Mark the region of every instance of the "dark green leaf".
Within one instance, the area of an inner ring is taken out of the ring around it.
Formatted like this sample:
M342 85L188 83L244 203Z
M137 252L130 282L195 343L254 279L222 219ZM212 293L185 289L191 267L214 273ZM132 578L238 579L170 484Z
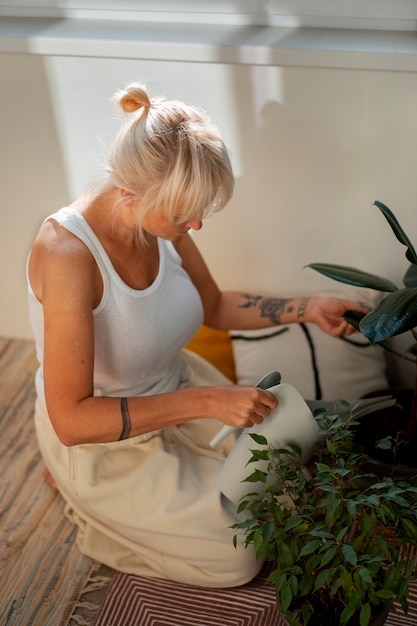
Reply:
M360 516L359 523L360 521L360 526L362 533L369 535L369 534L372 530L373 526L372 517L366 513L365 512Z
M380 201L375 201L374 205L378 207L383 214L387 220L393 231L398 241L407 247L406 258L412 263L417 264L417 254L412 244L400 225L398 221L390 209Z
M250 433L250 437L257 443L260 445L266 445L268 444L267 440L264 436L256 434L257 433Z
M308 622L313 612L311 608L308 604L303 604L302 608L301 609L302 619L302 623L304 624L308 624Z
M367 501L370 505L374 507L378 507L379 503L379 498L376 494L372 494L368 497Z
M312 575L308 572L304 572L303 576L300 578L299 585L299 595L304 596L310 593L312 589L314 584L314 580Z
M404 508L407 508L409 505L408 501L403 497L402 498L401 492L392 490L392 491L387 492L385 495L386 498L395 502Z
M417 538L417 526L411 521L407 519L403 519L401 520L403 527L407 533L409 535L415 539Z
M238 507L237 513L240 513L245 510L247 505L248 505L249 501L247 500L241 501Z
M266 522L263 528L263 538L265 541L269 541L273 535L275 530L275 524L271 521L267 521L269 522Z
M347 284L368 288L375 289L379 291L390 292L397 290L397 286L387 279L352 267L334 264L318 263L313 263L306 266L334 280Z
M360 330L363 335L368 338L371 343L375 343L410 330L417 326L417 288L410 289L404 288L389 295L369 313L363 318L360 324Z
M333 525L334 521L338 516L340 506L342 505L342 501L340 499L340 491L339 487L335 485L335 494L332 494L327 497L327 503L326 522L329 526Z
M383 450L388 450L392 449L393 444L392 442L392 438L385 438L378 440L375 445L376 448Z
M270 583L275 583L276 591L279 592L282 586L286 579L286 575L280 570L277 569L272 571L268 578L267 582Z
M324 463L317 462L316 465L317 470L322 473L324 472L324 473L329 471L329 466L326 464L322 464ZM327 441L326 443L328 443Z
M349 526L343 526L339 531L336 536L337 541L342 541L348 533L351 527Z
M315 582L315 590L319 589L321 587L327 583L332 579L333 573L331 569L325 569L327 570L322 570L318 575Z
M243 482L259 482L266 483L267 474L264 472L260 470L255 470L252 474L242 481Z
M249 459L248 464L250 463L257 462L261 460L265 460L265 461L269 460L269 457L268 450L251 450L253 456Z
M323 567L328 563L333 560L337 550L335 546L334 546L329 549L326 550L323 555L321 561L320 566Z
M362 608L360 612L360 626L368 626L369 623L371 618L371 606L367 602Z
M386 600L390 600L388 599L394 598L395 594L394 595L393 591L386 589L381 589L376 592L376 595L380 598Z
M330 533L324 530L316 530L312 529L310 533L312 537L313 536L320 537L328 539L333 539L333 534Z
M289 583L293 597L294 597L297 595L298 585L298 581L296 576L294 575L292 575L289 580Z
M320 546L322 542L319 540L313 540L311 541L305 545L303 547L300 552L300 556L305 556L312 553L317 550Z
M403 282L406 287L417 287L417 266L413 264L411 264L407 270L403 278Z
M307 523L302 517L298 516L292 516L288 521L285 526L285 530L286 532L295 528L298 528L299 532L302 532L306 530L307 524Z
M352 500L347 500L346 506L349 513L352 517L354 517L356 513L356 503Z
M286 457L288 461L289 456L290 457L295 457L299 456L293 451L288 448L277 448L279 449L274 449L271 451L271 455L275 458L279 459L282 457Z
M362 318L367 314L356 310L348 310L343 314L343 318L357 330L359 330L359 325Z
M289 547L284 543L280 543L277 545L278 557L278 561L283 567L287 567L292 565L294 561L293 555Z
M340 617L340 626L344 626L348 624L355 613L357 609L356 604L354 603L350 603L345 606L345 607Z
M356 552L351 544L344 544L342 547L342 552L344 557L346 561L355 566L357 563L357 556Z
M360 577L364 583L369 585L372 584L372 578L368 569L363 568L359 568L358 572Z
M288 583L287 583L282 586L280 593L280 601L284 610L287 610L291 602L293 597L291 589Z

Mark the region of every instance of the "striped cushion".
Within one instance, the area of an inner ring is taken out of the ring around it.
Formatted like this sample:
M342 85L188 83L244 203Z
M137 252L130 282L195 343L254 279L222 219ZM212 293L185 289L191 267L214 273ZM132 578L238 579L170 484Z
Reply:
M287 626L287 621L277 612L274 586L265 584L268 573L264 570L255 580L244 586L231 589L204 589L161 579L141 577L117 573L114 578L94 622L94 626ZM385 626L417 626L417 581L412 581L409 602L410 608L407 616L400 610L390 613Z

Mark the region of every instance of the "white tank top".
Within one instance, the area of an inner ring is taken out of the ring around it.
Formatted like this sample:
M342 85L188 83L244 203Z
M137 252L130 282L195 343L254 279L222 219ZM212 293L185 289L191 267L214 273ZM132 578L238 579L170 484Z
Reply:
M95 360L94 365L94 395L105 396L133 396L154 394L177 389L185 375L185 365L181 357L181 350L195 334L203 320L203 311L200 296L181 264L181 259L171 242L158 239L159 259L159 270L155 281L145 290L136 290L125 284L115 270L101 243L85 219L72 208L64 208L47 218L55 220L85 243L95 259L103 279L103 293L101 301L94 311ZM43 312L41 303L37 300L28 280L29 313L36 342L38 359L40 363L36 381L38 395L44 400L42 365L43 361Z

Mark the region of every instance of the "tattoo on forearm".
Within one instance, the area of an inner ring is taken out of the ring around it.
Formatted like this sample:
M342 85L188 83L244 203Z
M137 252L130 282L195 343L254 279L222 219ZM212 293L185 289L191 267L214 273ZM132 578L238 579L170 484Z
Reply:
M261 300L259 305L261 314L261 317L265 317L277 325L281 324L281 319L284 312L293 312L293 307L286 308L291 299L279 298L265 298Z
M128 399L125 397L121 397L121 407L122 427L122 431L118 441L120 441L128 438L130 434L131 430L131 421L129 412L128 407Z
M294 311L293 306L288 306L292 299L293 298L264 298L261 296L254 296L246 294L242 297L246 299L245 303L239 306L242 308L259 307L261 317L266 317L272 322L277 325L281 324L281 318L284 312L290 313Z
M297 318L304 318L306 310L308 305L309 299L308 297L303 297L301 300L297 313Z
M262 296L255 296L247 294L245 294L241 296L245 299L245 303L241 305L238 305L239 308L248 308L252 307L257 306L260 300L262 300Z

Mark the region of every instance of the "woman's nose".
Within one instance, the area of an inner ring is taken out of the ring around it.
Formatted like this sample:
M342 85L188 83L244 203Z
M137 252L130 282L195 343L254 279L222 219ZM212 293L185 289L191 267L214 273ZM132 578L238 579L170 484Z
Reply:
M203 221L199 219L191 219L193 220L189 220L186 224L187 228L189 228L195 230L199 230L201 229L203 225Z

